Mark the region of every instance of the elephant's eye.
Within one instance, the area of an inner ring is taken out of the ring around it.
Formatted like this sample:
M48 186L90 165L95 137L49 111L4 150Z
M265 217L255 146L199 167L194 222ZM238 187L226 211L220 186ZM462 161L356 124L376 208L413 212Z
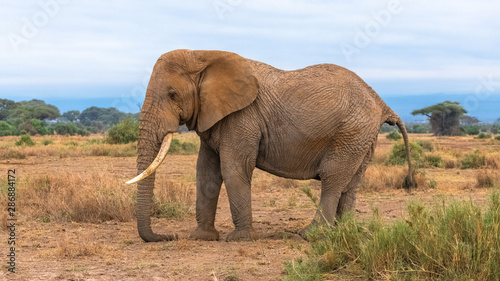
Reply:
M176 96L176 92L174 90L170 90L168 93L169 98L173 100L175 100Z

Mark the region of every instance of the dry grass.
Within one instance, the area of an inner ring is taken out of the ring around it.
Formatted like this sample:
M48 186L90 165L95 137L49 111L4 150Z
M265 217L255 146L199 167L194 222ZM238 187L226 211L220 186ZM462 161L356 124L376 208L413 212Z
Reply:
M106 171L95 171L83 173L66 172L31 175L17 182L17 201L22 212L19 220L46 222L62 222L67 221L97 223L110 220L129 221L135 219L136 187L123 184L123 178L110 174ZM176 182L160 179L155 190L154 212L158 216L172 218L181 218L191 213L190 207L193 203L195 189L193 185L181 181ZM3 189L0 198L0 205L7 206L7 195ZM0 212L2 222L6 223L6 212ZM5 187L6 183L0 182Z
M38 254L40 258L71 258L86 257L98 255L103 255L101 254L107 250L103 246L98 244L92 237L77 235L72 235L71 239L67 234L66 236L57 242L57 246L54 248L45 250L41 250Z
M104 171L81 174L76 174L68 172L30 176L18 184L19 201L20 207L24 210L23 214L29 218L45 222L60 221L91 222L95 223L109 220L128 221L134 218L135 211L133 199L135 192L131 186L126 186L119 178L111 176Z
M380 164L376 165L370 165L367 169L364 179L360 187L360 191L379 192L391 189L398 189L402 188L404 180L406 176L408 171L407 167L403 166L387 166ZM414 176L418 186L418 189L422 189L424 190L432 187L432 180L427 178L425 173L417 172Z
M475 185L479 188L500 187L500 172L499 172L495 170L489 170L483 169L485 170L478 170L476 174L477 185Z

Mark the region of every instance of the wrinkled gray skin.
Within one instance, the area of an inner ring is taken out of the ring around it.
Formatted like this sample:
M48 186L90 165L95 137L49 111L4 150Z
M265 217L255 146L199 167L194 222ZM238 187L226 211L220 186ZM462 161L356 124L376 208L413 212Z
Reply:
M373 156L380 126L384 123L398 126L403 135L408 152L407 133L401 120L364 81L354 73L337 65L327 64L316 65L293 71L283 71L263 63L243 58L233 53L217 51L201 51L177 50L162 55L156 63L148 87L141 114L137 164L139 174L148 167L157 154L164 136L168 133L177 132L179 125L185 124L199 135L201 142L197 165L197 185L196 218L198 226L191 235L192 239L219 240L219 234L214 225L217 203L222 182L226 185L235 230L227 236L226 241L257 239L258 235L252 227L251 186L252 173L256 167L278 176L294 179L319 179L322 184L319 208L311 224L300 232L303 238L307 229L316 223L332 222L344 212L354 208L356 192L363 178L368 163ZM138 183L137 223L140 236L146 242L176 239L176 234L160 235L151 232L150 214L155 177L154 173ZM413 186L411 165L406 183Z

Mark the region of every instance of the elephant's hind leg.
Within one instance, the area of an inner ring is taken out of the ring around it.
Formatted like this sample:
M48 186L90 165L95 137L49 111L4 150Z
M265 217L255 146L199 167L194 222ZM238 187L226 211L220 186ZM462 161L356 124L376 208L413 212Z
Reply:
M343 156L333 158L327 162L323 163L323 171L320 175L322 185L321 192L321 196L318 209L314 218L310 224L298 232L305 239L307 239L307 233L310 229L319 224L334 224L339 205L345 205L346 201L350 198L351 194L343 193L349 185L353 177L356 173L361 163L362 157L359 155L341 155ZM355 197L353 193L351 197Z
M215 152L202 142L198 156L197 169L197 188L196 211L196 218L198 226L191 234L191 239L204 240L219 240L219 232L215 229L214 225L218 199L222 182L222 177L220 167L220 161L219 157Z
M341 217L343 213L354 209L356 200L356 194L360 184L362 183L368 165L373 156L376 143L376 141L367 153L361 165L347 186L345 191L341 195L338 205L336 214L337 218Z

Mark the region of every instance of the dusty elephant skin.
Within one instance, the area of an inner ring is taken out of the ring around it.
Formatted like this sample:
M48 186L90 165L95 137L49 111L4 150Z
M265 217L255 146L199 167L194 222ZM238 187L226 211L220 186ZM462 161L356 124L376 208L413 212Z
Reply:
M200 136L201 142L197 165L197 185L196 218L198 226L191 235L192 239L219 240L219 234L214 225L217 203L222 182L226 185L235 230L227 236L226 241L258 239L258 234L252 229L251 180L253 171L256 167L278 176L295 179L319 179L322 184L319 208L311 224L300 232L303 238L307 229L316 223L333 222L335 217L354 207L357 189L363 178L368 163L373 155L380 126L384 123L398 126L403 135L409 161L409 153L407 133L401 120L365 82L354 73L337 65L327 64L316 65L293 71L283 71L263 63L247 59L233 53L218 51L177 50L162 55L155 64L141 112L140 131L137 164L139 176L127 183L138 182L137 224L140 237L147 242L176 239L176 234L160 235L151 230L150 215L156 169L164 159L173 133L184 123ZM411 163L405 183L407 187L414 186Z

